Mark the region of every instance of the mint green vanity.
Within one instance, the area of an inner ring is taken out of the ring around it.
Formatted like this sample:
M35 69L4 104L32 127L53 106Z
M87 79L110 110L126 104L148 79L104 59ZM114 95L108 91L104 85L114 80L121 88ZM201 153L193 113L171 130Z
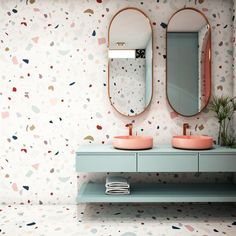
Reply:
M236 172L236 149L217 147L213 149L200 151L175 149L169 146L159 146L149 150L133 151L118 150L109 145L88 145L81 146L76 154L76 168L77 172ZM131 195L112 196L105 194L105 188L104 184L88 182L82 185L78 194L77 199L77 203L86 202L236 202L236 185L232 184L153 184L131 184Z

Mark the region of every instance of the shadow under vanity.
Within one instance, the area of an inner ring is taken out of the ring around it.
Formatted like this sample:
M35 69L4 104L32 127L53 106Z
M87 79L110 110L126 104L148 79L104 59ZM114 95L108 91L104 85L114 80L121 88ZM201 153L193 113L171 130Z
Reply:
M76 171L81 172L181 172L236 172L236 149L217 146L213 146L213 138L208 136L187 135L186 131L188 124L183 125L183 135L173 136L171 144L153 147L153 137L143 136L132 135L132 123L127 125L130 135L114 137L113 145L85 145L80 147L76 154ZM166 28L166 74L167 78L166 85L166 94L169 105L177 113L185 117L191 117L200 113L208 105L211 94L211 27L205 15L198 10L191 8L184 8L176 12L170 19ZM135 8L126 8L121 10L112 18L109 28L108 37L109 41L108 92L110 101L115 111L127 117L134 117L145 112L151 103L153 92L153 32L151 22L146 14ZM105 195L105 184L88 182L83 184L79 191L77 198L77 203L88 202L236 202L236 184L179 184L130 184L130 195ZM173 147L183 148L178 149Z

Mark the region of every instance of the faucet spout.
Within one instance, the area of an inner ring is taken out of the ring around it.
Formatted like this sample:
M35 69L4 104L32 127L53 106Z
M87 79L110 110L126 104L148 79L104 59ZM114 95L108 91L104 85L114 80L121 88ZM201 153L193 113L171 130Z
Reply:
M183 135L185 136L187 132L185 131L189 128L189 124L188 123L184 123L183 126Z
M128 124L125 126L129 128L129 136L133 136L132 135L133 124L131 123L129 124Z

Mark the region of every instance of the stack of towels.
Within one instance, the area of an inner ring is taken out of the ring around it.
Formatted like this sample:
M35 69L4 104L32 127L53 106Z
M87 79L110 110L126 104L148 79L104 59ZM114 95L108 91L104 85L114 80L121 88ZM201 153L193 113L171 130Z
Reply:
M106 190L106 194L113 195L123 195L130 194L130 186L128 181L127 178L119 176L108 176L106 179L106 185L105 183Z

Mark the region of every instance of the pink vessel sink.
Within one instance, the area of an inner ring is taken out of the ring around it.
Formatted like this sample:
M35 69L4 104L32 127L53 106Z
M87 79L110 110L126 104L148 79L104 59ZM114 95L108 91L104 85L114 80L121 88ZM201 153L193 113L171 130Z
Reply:
M198 150L211 149L213 146L213 138L209 136L205 136L191 135L190 136L186 135L181 135L183 136L173 136L172 139L172 146L176 148L185 149L191 149Z
M151 149L153 146L153 138L149 136L135 136L129 135L131 136L115 136L113 140L113 147L118 149L131 150L136 150Z

